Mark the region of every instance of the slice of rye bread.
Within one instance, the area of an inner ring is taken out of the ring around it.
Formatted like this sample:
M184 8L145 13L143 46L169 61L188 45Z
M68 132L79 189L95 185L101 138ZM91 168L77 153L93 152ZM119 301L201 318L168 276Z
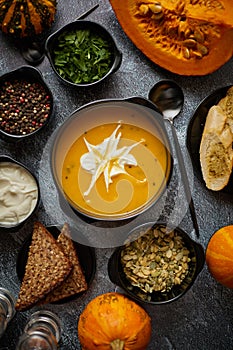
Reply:
M71 238L71 234L69 226L67 223L65 223L58 237L57 241L64 253L73 265L73 269L65 281L58 287L49 293L41 303L46 303L55 302L68 297L75 295L79 293L87 290L87 284L84 273L83 273L77 253L73 242Z
M72 269L72 265L69 260L65 255L56 240L46 228L40 222L35 222L33 230L32 239L29 249L28 257L25 269L25 273L23 278L15 308L19 311L23 311L28 309L35 305L38 301L42 299L52 290L62 283L69 274Z

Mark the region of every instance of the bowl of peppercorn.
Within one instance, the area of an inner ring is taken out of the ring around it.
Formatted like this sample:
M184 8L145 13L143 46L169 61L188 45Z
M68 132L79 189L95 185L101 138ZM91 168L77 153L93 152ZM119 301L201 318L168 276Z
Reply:
M129 234L125 244L117 248L110 257L108 264L108 272L111 281L119 287L132 298L140 302L153 305L158 305L170 303L182 297L193 285L197 277L203 268L205 261L204 249L201 245L190 238L189 234L179 227L173 228L165 222L148 222L135 227Z
M45 52L56 75L65 83L71 86L83 87L92 86L104 80L119 69L122 59L122 55L117 47L113 37L103 26L95 22L86 20L77 20L67 24L48 37L45 44Z
M46 126L50 119L53 112L53 97L49 88L45 82L41 73L37 68L25 65L6 73L0 76L0 137L7 141L18 141L33 136L42 130Z

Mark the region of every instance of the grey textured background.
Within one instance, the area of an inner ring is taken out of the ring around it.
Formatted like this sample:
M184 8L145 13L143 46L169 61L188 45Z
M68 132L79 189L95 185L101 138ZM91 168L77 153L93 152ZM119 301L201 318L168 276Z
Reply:
M87 18L103 24L114 37L124 57L120 69L98 88L80 89L75 90L65 86L57 79L50 66L47 57L38 67L54 95L56 107L54 118L43 135L32 141L26 141L17 146L0 141L1 153L9 155L29 166L39 178L42 192L42 202L38 211L32 219L17 233L0 232L0 286L10 289L16 298L20 285L16 272L16 257L25 237L31 233L33 222L38 219L46 225L63 224L64 216L60 208L48 166L48 147L50 138L57 127L78 107L95 100L106 98L124 98L134 96L147 97L149 89L160 79L172 79L182 86L185 97L184 108L176 120L175 125L184 154L189 174L196 211L201 234L198 240L205 248L213 232L224 225L233 224L233 209L232 198L228 199L219 194L212 195L194 175L185 147L186 134L189 121L198 105L207 94L219 87L232 84L233 61L231 60L216 72L204 77L184 77L173 74L159 67L147 59L134 45L122 31L108 0L100 0L98 9ZM153 336L148 350L189 350L229 350L233 349L233 291L223 287L213 280L205 266L191 290L181 299L173 303L163 306L146 307L153 321ZM88 291L82 296L68 303L59 305L48 305L44 307L57 313L62 320L63 329L60 350L73 350L80 349L77 332L77 319L85 306L95 295L114 290L116 286L111 283L108 277L107 264L113 248L96 248L97 268L95 277ZM196 240L189 212L185 214L182 191L178 190L179 174L175 165L162 216L172 218ZM57 16L52 31L71 21L96 3L96 1L74 0L58 1ZM18 49L10 39L0 34L0 73L2 74L25 63ZM36 308L29 311L17 313L0 342L0 350L13 350L27 319ZM154 220L157 208L155 207L133 221L131 225ZM80 227L87 232L92 229L91 225L80 222Z

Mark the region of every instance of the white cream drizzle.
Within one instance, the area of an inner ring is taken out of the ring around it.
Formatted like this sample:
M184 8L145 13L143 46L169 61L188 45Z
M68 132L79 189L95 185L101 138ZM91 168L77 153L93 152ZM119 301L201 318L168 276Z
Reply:
M137 142L129 146L125 146L120 148L118 146L121 136L121 132L117 133L117 132L122 125L118 125L110 137L104 139L103 142L97 145L92 145L84 138L87 148L89 152L82 155L80 159L81 167L85 170L92 175L91 182L88 189L84 193L85 197L89 194L101 174L103 173L107 192L109 189L109 185L113 182L112 177L113 177L119 174L126 174L132 176L125 171L125 165L130 165L137 166L137 162L134 156L130 152L132 149L142 142L142 141Z

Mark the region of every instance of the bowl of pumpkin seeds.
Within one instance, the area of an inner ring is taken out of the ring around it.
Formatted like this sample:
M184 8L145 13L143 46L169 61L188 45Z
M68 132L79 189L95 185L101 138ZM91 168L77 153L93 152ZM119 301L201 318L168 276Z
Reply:
M96 22L85 20L77 20L67 24L48 37L45 44L45 51L52 68L59 79L70 86L85 87L94 85L104 80L119 69L122 59L122 54L117 47L114 38L106 28Z
M129 296L138 301L156 305L168 303L176 300L185 294L191 288L204 265L204 249L200 244L191 239L189 235L179 227L173 228L169 228L165 222L149 222L141 225L135 228L130 232L126 242L123 246L116 248L109 260L108 267L109 276L111 281L126 292Z

